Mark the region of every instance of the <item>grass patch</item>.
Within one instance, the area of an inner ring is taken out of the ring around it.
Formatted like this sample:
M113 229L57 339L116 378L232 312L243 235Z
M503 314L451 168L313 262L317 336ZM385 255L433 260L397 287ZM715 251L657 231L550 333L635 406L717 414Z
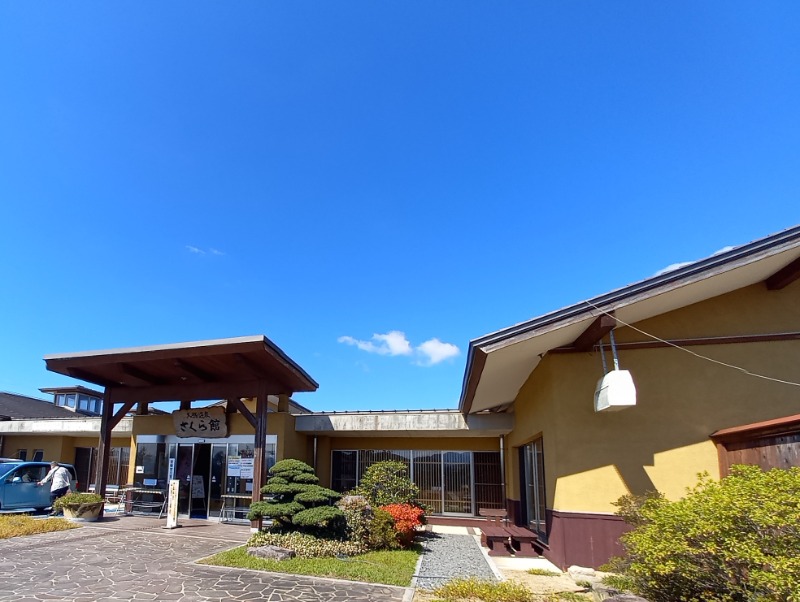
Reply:
M561 576L562 573L546 569L538 568L532 568L527 570L527 573L532 575L554 577Z
M0 539L51 532L60 531L76 528L80 526L65 519L36 519L26 515L4 515L0 517Z
M421 549L419 545L407 550L370 552L344 560L328 557L304 559L298 558L280 561L257 558L247 555L246 547L241 546L198 561L203 564L251 569L284 573L335 578L374 583L402 586L409 586Z
M510 581L497 582L470 577L454 579L433 591L434 595L447 601L474 600L480 600L484 602L529 602L534 599L531 591L523 585Z

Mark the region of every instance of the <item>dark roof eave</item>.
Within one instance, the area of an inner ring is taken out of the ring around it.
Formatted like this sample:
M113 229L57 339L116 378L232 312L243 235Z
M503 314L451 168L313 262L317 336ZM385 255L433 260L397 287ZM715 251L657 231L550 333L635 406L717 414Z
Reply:
M741 263L755 256L780 252L784 245L790 245L800 240L800 225L740 246L723 253L699 260L688 265L638 282L515 325L483 336L470 341L458 410L467 414L471 409L474 392L468 389L476 349L483 351L485 347L496 345L538 329L550 327L562 322L580 317L590 317L597 308L607 311L614 309L625 300L650 292L662 287L676 288L682 281L696 278L704 273L711 275L727 265Z

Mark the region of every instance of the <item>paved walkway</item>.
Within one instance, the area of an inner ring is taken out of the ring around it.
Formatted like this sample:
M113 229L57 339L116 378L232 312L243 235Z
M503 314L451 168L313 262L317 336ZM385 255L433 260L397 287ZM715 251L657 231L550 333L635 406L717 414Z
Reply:
M69 531L0 540L0 572L3 576L0 601L35 600L59 600L75 602L150 600L191 601L262 600L274 602L326 602L330 601L381 602L402 601L405 588L348 582L195 564L196 560L244 543L249 535L249 526L223 524L207 521L182 520L182 529L162 530L163 521L150 518L124 517L107 519Z

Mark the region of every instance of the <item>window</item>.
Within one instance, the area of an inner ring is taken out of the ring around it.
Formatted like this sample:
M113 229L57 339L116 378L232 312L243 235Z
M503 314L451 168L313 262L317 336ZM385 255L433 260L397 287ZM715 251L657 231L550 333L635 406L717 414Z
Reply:
M20 460L27 460L27 449L19 449L17 452L17 458Z
M524 498L523 502L526 513L526 520L531 530L535 531L543 542L547 542L546 531L546 505L543 448L543 443L541 437L531 443L520 448L520 464L523 470L522 479L522 491Z
M64 406L65 404L65 395L63 394L57 394L56 397L55 401L55 405L60 406Z
M76 402L76 394L72 393L66 395L66 399L65 403L66 407L73 408L75 408Z
M42 461L44 457L44 451L41 449L37 449L33 451L33 456L32 460L35 461Z
M418 499L433 513L460 514L474 514L478 508L504 508L502 489L502 471L499 452L444 451L432 450L333 450L332 455L332 471L331 488L339 492L345 492L356 486L369 466L380 461L400 461L409 467L409 477L420 489Z
M357 451L350 450L344 451L334 451L332 455L332 488L338 492L344 492L354 488L357 484L357 477L358 455Z

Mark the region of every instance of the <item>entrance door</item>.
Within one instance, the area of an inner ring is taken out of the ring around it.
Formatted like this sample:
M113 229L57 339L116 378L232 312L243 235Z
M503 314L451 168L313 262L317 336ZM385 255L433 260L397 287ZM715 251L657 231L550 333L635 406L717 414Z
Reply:
M94 449L90 447L75 447L75 459L74 466L76 471L79 491L87 491L90 484L94 483L94 476L91 471L93 464L93 455Z
M472 465L470 452L443 452L442 457L443 513L448 514L473 514L472 501Z
M227 444L213 444L211 447L211 471L209 483L209 517L219 517L222 501L223 488L225 481L225 475L227 452Z
M193 459L193 444L177 444L177 452L176 465L174 478L179 481L178 510L179 514L187 515L189 514L191 498L191 482Z
M208 514L208 502L209 482L211 466L211 444L195 444L191 483L191 507L190 518L207 518Z

